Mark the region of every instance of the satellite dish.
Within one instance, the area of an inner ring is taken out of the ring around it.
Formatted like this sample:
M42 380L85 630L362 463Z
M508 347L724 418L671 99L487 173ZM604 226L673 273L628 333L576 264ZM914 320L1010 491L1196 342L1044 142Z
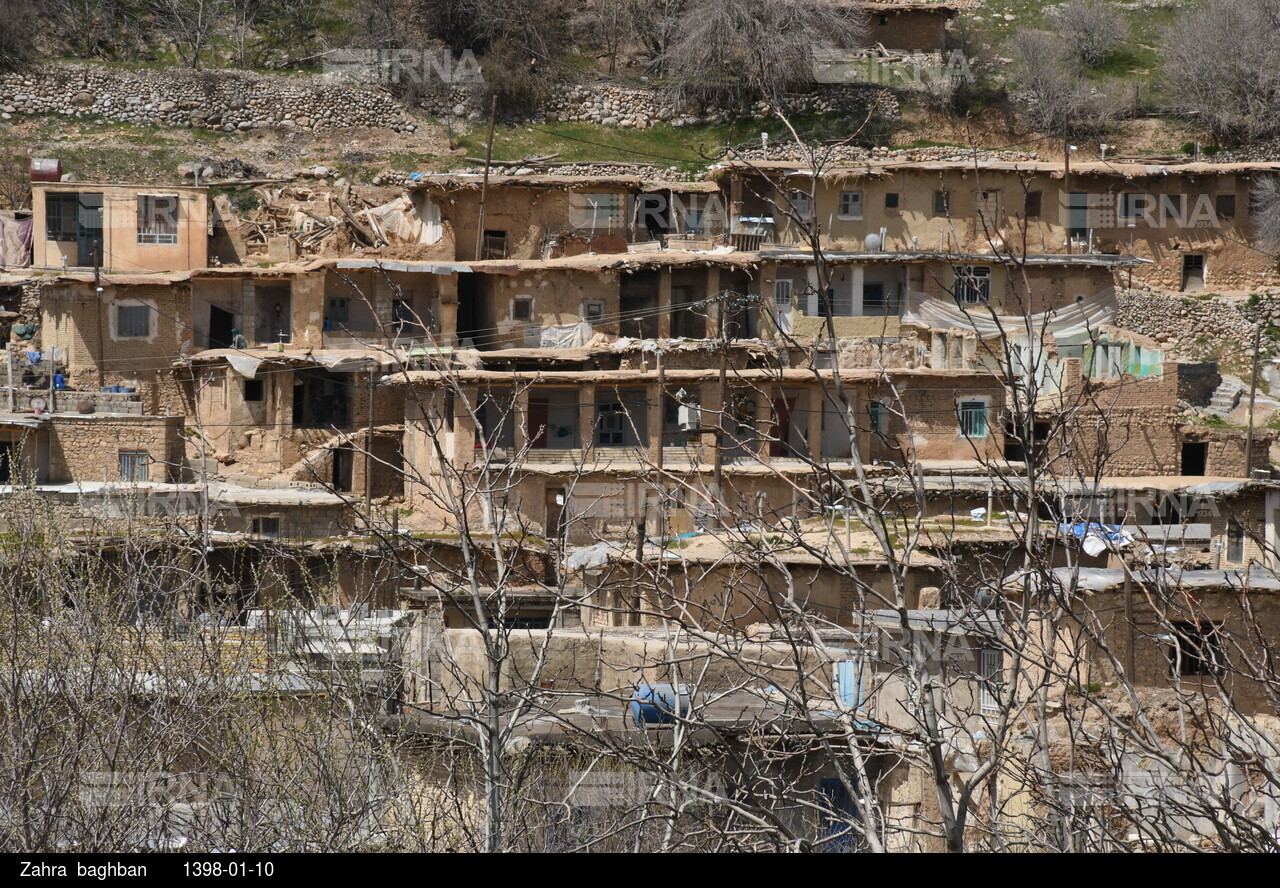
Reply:
M881 249L882 241L880 236L875 233L870 233L864 239L864 245L867 252L879 252Z
M33 411L38 414L43 413L47 405L47 403L45 399L41 397L35 397L30 401L30 405Z

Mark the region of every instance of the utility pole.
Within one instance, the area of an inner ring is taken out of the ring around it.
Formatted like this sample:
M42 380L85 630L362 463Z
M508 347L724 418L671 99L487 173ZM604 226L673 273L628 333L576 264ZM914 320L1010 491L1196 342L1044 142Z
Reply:
M1072 214L1073 206L1070 182L1071 176L1070 162L1071 158L1071 148L1069 136L1064 136L1064 193L1066 201L1066 227L1067 231L1066 246L1066 252L1069 256L1073 252L1071 239L1072 225Z
M94 296L96 307L98 334L97 382L99 391L105 386L103 365L105 361L105 351L102 310L102 297L103 289L100 282L101 263L100 244L94 243Z
M718 378L718 387L720 403L718 407L713 468L715 504L715 522L717 527L723 527L723 490L722 485L723 463L723 453L725 440L726 392L728 353L724 312L724 301L721 294L716 297L718 336L720 348L720 362Z
M497 98L496 93L492 98L484 167L477 228L475 259L480 260L485 258L483 251L487 196L492 156L496 113L496 104Z
M369 373L367 421L364 462L364 494L366 519L372 527L372 483L373 461L372 448L374 437L374 417L375 375L379 366L375 361L371 367Z
M1254 412L1259 372L1260 356L1260 347L1262 332L1262 321L1260 320L1256 323L1253 347L1253 359L1247 419L1247 430L1245 454L1245 478L1252 477L1252 454L1254 443Z

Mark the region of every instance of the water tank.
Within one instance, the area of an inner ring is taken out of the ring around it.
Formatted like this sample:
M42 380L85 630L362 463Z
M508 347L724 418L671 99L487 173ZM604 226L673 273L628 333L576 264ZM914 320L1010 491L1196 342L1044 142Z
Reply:
M868 252L880 252L882 243L881 237L875 233L870 233L865 236L864 241L865 250Z
M61 164L60 160L51 158L32 158L30 162L30 180L34 182L60 182L62 174Z
M674 685L641 683L636 686L630 705L630 711L633 722L638 727L651 725L672 723L677 712L683 717L687 717L690 711L689 686L680 685L678 693Z

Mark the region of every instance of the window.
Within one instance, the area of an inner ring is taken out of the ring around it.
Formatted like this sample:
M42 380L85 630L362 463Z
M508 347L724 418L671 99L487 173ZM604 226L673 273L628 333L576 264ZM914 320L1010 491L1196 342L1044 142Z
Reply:
M145 451L119 451L119 467L121 480L131 482L144 482L148 480L150 459L149 453Z
M950 195L948 191L944 190L939 190L935 192L934 201L934 214L938 216L946 216L950 211Z
M484 241L481 259L507 259L507 232L503 230L485 230L483 234Z
M990 267L977 266L957 269L955 281L954 294L957 302L963 304L989 303L990 295Z
M584 321L594 326L603 323L604 317L604 302L600 300L586 300L583 304L582 314Z
M802 191L793 191L788 194L788 198L791 204L792 209L796 215L803 219L811 218L813 214L813 203L811 195Z
M841 191L839 198L839 218L846 219L861 220L863 216L863 195L861 191Z
M880 26L887 26L889 23L889 15L880 15L878 18L878 22Z
M975 201L977 213L980 218L992 221L1000 215L1000 192L992 190L975 192Z
M138 244L167 245L178 243L178 223L179 201L177 195L139 195L137 206L138 219L137 240Z
M327 371L315 369L300 369L293 372L293 402L292 419L295 428L344 428L351 424L352 375L331 373Z
M1002 651L997 648L985 648L980 650L980 708L983 713L995 713L999 711L1000 690L1002 682Z
M582 215L576 227L594 230L619 227L623 224L624 208L624 194L593 193L583 193L573 195L571 206Z
M1220 626L1213 623L1178 622L1172 624L1173 634L1162 638L1169 641L1168 652L1172 674L1176 676L1208 676L1220 672L1225 662Z
M1119 214L1120 219L1135 220L1145 215L1152 206L1154 202L1150 195L1139 193L1125 193L1120 195Z
M344 326L348 324L350 320L350 299L347 297L330 297L327 302L327 316L332 325L339 325Z
M623 444L625 431L624 423L626 415L622 404L618 403L602 404L599 409L597 420L597 445L602 446L619 446Z
M886 193L885 196L884 205L886 209L899 209L899 193Z
M868 403L868 418L869 430L874 433L884 434L886 428L886 420L885 409L882 403L878 400L873 400Z
M78 205L78 196L73 193L51 193L46 195L46 234L48 240L70 241L77 239Z
M1042 211L1042 191L1037 190L1035 191L1029 191L1025 194L1024 209L1024 213L1027 218L1040 218Z
M988 433L987 413L988 407L986 401L961 401L958 408L961 434L968 438L985 438Z
M533 298L530 296L516 296L513 302L512 315L512 320L517 321L528 322L532 320L532 314Z
M1238 563L1244 561L1244 549L1245 533L1244 524L1234 519L1230 519L1227 526L1227 552L1226 556L1228 561Z
M280 517L259 517L251 519L251 531L253 535L268 537L280 537Z
M117 333L120 338L145 338L150 336L150 307L145 305L117 305Z
M1216 213L1219 218L1234 218L1236 211L1236 194L1218 194L1215 201Z
M244 379L243 397L246 402L263 402L265 399L265 388L264 381L259 379Z

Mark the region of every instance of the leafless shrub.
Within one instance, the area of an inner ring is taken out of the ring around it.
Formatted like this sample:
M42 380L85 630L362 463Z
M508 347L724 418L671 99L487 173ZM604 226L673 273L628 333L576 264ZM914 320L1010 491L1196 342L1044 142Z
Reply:
M1049 134L1078 136L1103 133L1119 119L1121 108L1114 91L1094 86L1085 78L1070 46L1058 35L1049 32L1023 29L1014 34L1010 49L1014 62L1011 82L1023 119L1032 128Z
M1275 38L1280 29L1280 5L1273 0L1211 0L1207 5L1186 10L1165 32L1161 44L1163 63L1162 81L1172 111L1207 128L1215 139L1248 141L1273 137L1280 132L1280 45Z
M1280 247L1280 178L1273 176L1265 176L1257 179L1251 192L1250 207L1250 215L1257 241L1272 248Z
M754 3L743 0L703 0L690 7L681 18L681 34L670 47L667 65L668 74L691 98L731 105L763 96L777 100L799 84L811 81L814 50L826 47L850 47L858 44L864 33L862 14L856 7L796 0L778 0L768 3Z
M1073 0L1057 12L1053 16L1060 34L1083 65L1088 68L1098 68L1129 36L1129 24L1123 13L1113 5L1101 0Z

